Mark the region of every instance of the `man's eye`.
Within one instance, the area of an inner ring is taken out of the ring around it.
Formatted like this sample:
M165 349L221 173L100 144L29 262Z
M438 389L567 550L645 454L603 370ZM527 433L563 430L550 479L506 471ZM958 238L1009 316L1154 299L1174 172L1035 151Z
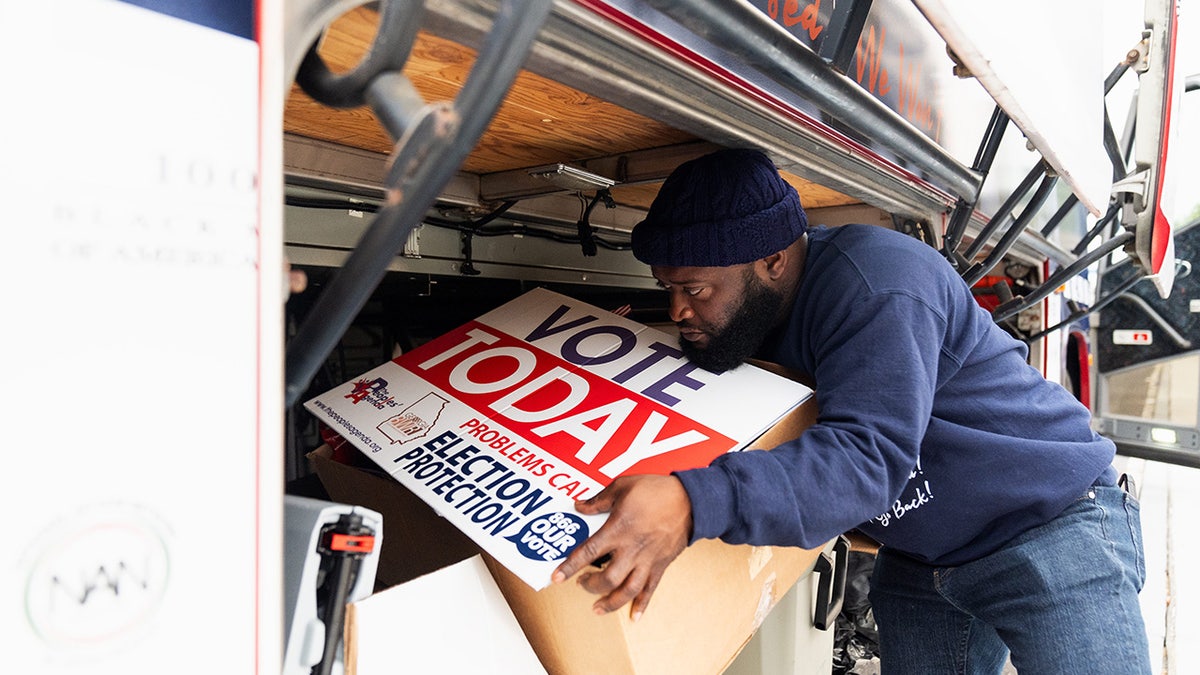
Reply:
M703 290L703 288L685 288L684 291L690 296L696 296L700 294Z

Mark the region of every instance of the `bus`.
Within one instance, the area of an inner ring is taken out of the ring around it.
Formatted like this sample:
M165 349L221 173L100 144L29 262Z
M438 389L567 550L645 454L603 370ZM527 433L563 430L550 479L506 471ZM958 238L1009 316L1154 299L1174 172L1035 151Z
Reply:
M767 153L798 192L812 224L864 223L897 230L940 250L1002 327L1029 346L1030 363L1093 409L1097 426L1125 455L1200 467L1200 404L1171 392L1188 389L1197 360L1196 226L1172 224L1169 203L1179 185L1167 169L1183 93L1195 86L1174 64L1180 3L1005 3L992 7L951 0L380 0L72 0L62 3L9 2L0 11L11 36L0 49L17 67L0 168L9 207L5 345L16 367L3 398L19 477L7 503L20 511L3 598L7 624L19 630L17 663L42 673L211 669L212 662L190 664L198 634L208 636L229 672L277 672L289 653L282 578L284 494L313 475L305 457L324 440L302 402L538 286L669 329L665 296L629 251L629 235L673 167L720 147L754 147ZM834 631L814 628L809 616L801 672L831 672ZM780 646L752 644L728 672L771 672ZM847 567L836 554L825 576Z

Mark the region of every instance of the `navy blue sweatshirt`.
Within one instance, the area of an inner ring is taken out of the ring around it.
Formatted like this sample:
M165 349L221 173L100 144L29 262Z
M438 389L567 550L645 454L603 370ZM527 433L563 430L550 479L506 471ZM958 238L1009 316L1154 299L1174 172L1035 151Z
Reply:
M764 358L812 376L819 409L818 421L797 439L770 450L726 454L706 468L678 472L693 504L693 539L719 538L730 543L816 547L855 526L888 547L934 565L958 565L993 552L1019 533L1051 520L1093 483L1113 484L1114 445L1091 430L1089 411L1061 386L1046 380L1026 362L1027 348L996 325L948 263L930 246L894 231L866 225L810 229L806 262L792 314L761 354Z

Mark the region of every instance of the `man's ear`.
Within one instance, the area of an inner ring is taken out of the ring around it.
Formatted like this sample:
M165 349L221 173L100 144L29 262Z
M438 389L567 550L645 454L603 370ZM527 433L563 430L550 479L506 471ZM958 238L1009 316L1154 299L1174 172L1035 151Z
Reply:
M775 281L779 280L783 275L786 270L788 251L785 249L764 257L761 261L764 263L764 270L768 279Z

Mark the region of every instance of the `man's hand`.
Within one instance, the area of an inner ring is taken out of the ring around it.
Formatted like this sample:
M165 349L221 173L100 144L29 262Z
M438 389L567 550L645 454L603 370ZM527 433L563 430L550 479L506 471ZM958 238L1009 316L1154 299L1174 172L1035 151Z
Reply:
M585 590L603 596L593 606L598 615L613 611L632 601L631 616L635 622L645 610L666 568L687 547L692 525L692 511L690 501L681 482L673 476L638 475L619 477L592 499L575 503L577 510L584 514L611 513L601 528L573 551L556 570L552 578L555 583L562 582L606 555L611 557L601 570L585 572L578 581Z

